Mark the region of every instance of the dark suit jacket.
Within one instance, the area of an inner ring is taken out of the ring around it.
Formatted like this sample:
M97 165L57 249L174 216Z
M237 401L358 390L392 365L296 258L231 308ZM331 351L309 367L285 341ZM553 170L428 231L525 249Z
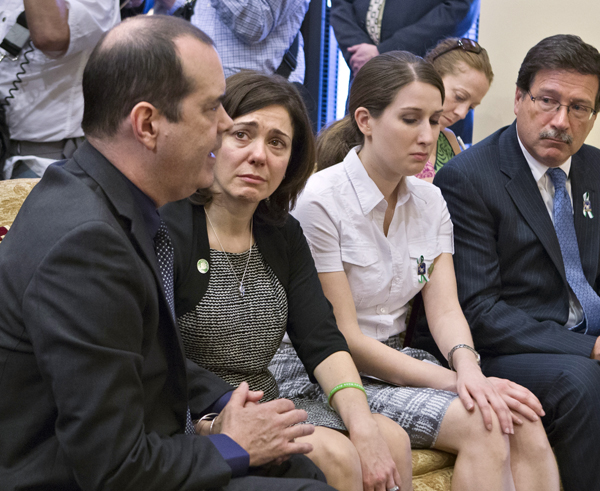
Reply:
M464 35L472 25L479 11L479 2L474 0L387 0L384 9L381 31L381 41L378 47L379 53L395 50L405 50L421 56L441 40L447 37ZM351 46L363 43L374 44L366 29L366 16L371 0L332 0L330 21L347 63L352 55L346 50Z
M10 231L0 245L0 487L4 489L81 489L149 490L200 489L223 486L230 480L231 469L208 438L182 435L189 395L193 414L201 413L232 387L191 363L188 383L180 337L167 307L151 238L123 175L87 142L63 167L51 166L24 204Z
M448 162L437 174L434 183L440 187L448 205L455 231L455 251L454 260L460 301L472 331L476 347L484 357L522 353L551 353L590 356L596 337L573 332L564 327L568 317L568 287L558 240L550 217L530 169L518 143L514 122ZM584 273L596 292L600 285L600 150L586 144L573 156L570 174L574 211L574 221ZM583 195L589 191L594 219L583 216ZM421 329L412 345L425 347Z

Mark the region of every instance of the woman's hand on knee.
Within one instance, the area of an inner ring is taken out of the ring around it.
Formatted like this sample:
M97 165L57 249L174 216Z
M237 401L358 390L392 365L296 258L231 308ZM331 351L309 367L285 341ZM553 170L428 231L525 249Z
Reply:
M492 382L484 376L478 366L474 364L457 372L457 392L463 404L468 411L474 410L474 404L478 405L486 428L491 431L493 427L493 422L492 411L496 414L502 431L507 434L514 434L513 421L513 416L506 402L501 396Z
M495 388L512 412L513 416L513 421L517 424L523 424L520 415L533 422L538 421L539 418L544 416L545 414L540 401L531 391L524 387L508 380L489 376L488 380L493 384Z

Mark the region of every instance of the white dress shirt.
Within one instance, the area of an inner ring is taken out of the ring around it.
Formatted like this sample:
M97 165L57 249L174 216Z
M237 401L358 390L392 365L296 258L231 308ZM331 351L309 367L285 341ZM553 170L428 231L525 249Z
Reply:
M527 150L522 143L517 132L518 141L522 151L529 166L540 191L543 200L552 221L554 224L553 209L554 194L555 192L554 185L547 173L549 167L537 161ZM570 328L580 323L583 319L583 310L577 298L569 287L569 315L565 327ZM558 167L563 170L567 176L566 189L571 200L571 206L573 202L570 177L571 157L569 157L566 162Z
M28 63L21 66L25 60L24 54L30 46L25 47L17 61L12 61L7 57L0 64L0 104L7 98L19 71L25 70L25 74L20 75L22 82L17 84L18 90L13 92L14 97L8 99L7 120L12 139L36 142L55 142L70 138L83 136L81 125L83 113L83 99L81 83L84 68L88 58L103 32L108 30L120 21L119 0L66 0L69 11L68 16L70 39L68 50L64 55L52 59L37 48L27 55ZM23 0L1 0L0 5L0 40L4 38L7 32L16 22L17 17L24 9ZM41 173L49 163L43 162L38 168L33 166L32 170ZM13 167L7 161L5 177L9 178ZM38 159L42 161L53 161L48 159Z
M413 177L404 178L399 188L395 211L386 237L382 229L387 203L379 189L368 175L358 156L356 147L350 151L343 162L317 173L311 177L292 214L300 221L308 241L319 273L344 271L348 279L357 312L359 326L364 334L381 341L405 330L405 320L409 302L427 283L418 273L418 266L422 255L426 272L441 253L453 253L453 230L446 204L439 189L431 184Z

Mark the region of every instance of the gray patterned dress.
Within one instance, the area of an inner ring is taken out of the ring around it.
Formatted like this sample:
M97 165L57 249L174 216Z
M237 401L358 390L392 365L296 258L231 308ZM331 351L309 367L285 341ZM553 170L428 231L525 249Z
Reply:
M276 276L264 260L258 248L254 245L244 280L245 294L242 298L239 292L239 283L247 264L249 251L236 254L210 249L211 275L206 293L195 309L177 318L187 358L216 374L232 385L236 386L246 380L252 390L264 390L263 402L280 397L276 381L268 366L280 345L286 329L288 312L286 292ZM308 423L344 430L345 426L339 416L324 403L317 400L299 400L299 406L308 411ZM236 271L237 279L233 273L231 267ZM296 358L301 365L296 353L292 348Z
M395 421L409 434L412 448L429 448L435 444L441 423L450 403L458 397L455 393L437 389L396 386L367 377L362 377L362 382L366 392L371 412L382 414ZM291 344L283 343L269 366L278 384L281 397L292 399L299 408L307 409L315 401L326 402L327 398L319 385L311 383ZM430 354L422 350L407 348L402 349L397 336L388 339L385 344L414 358L439 365L438 361Z

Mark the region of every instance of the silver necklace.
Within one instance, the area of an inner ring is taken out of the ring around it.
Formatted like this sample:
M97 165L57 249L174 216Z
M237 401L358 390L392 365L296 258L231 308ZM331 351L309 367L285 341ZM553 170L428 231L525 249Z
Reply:
M239 283L239 292L241 297L244 297L245 293L245 288L243 283L247 270L250 260L252 252L253 232L253 220L251 220L249 254L248 258L241 281L239 279L229 259L228 255L225 251L223 246L218 236L210 218L207 212L205 210L206 217L207 217L212 230L221 248L224 253L231 270L235 278Z

